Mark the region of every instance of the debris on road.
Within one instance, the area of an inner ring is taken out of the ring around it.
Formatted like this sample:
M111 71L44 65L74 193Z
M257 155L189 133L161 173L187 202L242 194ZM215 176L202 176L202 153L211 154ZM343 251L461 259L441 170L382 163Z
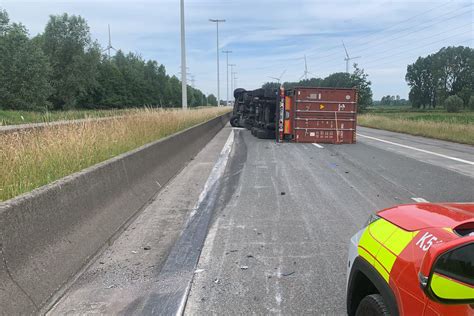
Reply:
M146 246L142 249L147 250L151 250L151 247L150 246Z
M245 265L244 266L240 266L240 269L243 270L247 270L249 267Z

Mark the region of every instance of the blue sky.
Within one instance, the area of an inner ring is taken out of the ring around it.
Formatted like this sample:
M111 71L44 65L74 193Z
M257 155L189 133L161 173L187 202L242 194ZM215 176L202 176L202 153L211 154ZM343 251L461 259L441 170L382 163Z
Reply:
M345 71L344 51L342 41L346 43L350 56L362 56L355 61L368 73L376 100L387 94L408 97L408 88L404 79L407 64L415 61L418 56L424 56L448 45L461 45L474 47L474 32L473 1L388 1L362 0L358 1L280 0L185 0L187 60L189 71L195 78L195 86L207 93L216 93L216 33L215 24L208 21L209 18L227 19L220 27L220 50L226 49L234 51L229 56L230 62L236 64L237 86L249 89L255 88L286 70L283 81L297 81L305 71L303 55L307 56L308 70L320 78L334 72ZM107 24L111 24L113 46L122 50L136 52L146 59L154 59L165 65L168 73L178 75L180 68L180 45L179 0L146 0L132 1L114 0L81 1L35 0L0 0L0 6L7 10L12 20L21 22L26 25L32 35L42 32L50 14L70 13L83 16L90 24L92 36L105 47L107 43ZM221 54L221 98L226 99L226 74L225 55Z

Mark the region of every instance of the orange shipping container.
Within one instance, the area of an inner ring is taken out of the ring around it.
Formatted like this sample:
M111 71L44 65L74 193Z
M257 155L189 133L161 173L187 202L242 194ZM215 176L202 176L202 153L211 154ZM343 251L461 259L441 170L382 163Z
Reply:
M299 87L292 90L287 91L287 96L285 104L284 139L288 139L295 142L312 143L332 143L336 144L356 142L357 93L357 89L339 88L317 88Z

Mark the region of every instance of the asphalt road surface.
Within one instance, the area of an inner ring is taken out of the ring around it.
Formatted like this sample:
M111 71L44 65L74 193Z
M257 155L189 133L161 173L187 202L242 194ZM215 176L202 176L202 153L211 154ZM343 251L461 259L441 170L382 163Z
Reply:
M157 198L84 273L52 310L50 314L117 313L127 314L134 313L159 314L163 302L157 299L163 292L163 284L173 287L169 282L162 283L163 267L170 267L177 257L181 260L188 255L176 255L173 246L187 236L189 223L200 211L199 197L211 190L205 183L225 142L232 138L233 142L225 172L213 188L215 202L211 204L205 199L205 206L213 205L210 224L200 228L208 231L196 257L189 260L192 264L180 270L178 283L184 290L172 293L182 293L183 297L175 296L177 311L192 315L223 314L312 314L345 315L345 293L348 243L351 236L360 229L371 213L396 204L428 201L435 202L449 201L460 202L474 201L474 147L401 134L364 128L359 129L357 144L347 145L275 143L271 140L257 140L246 130L227 127L159 194Z

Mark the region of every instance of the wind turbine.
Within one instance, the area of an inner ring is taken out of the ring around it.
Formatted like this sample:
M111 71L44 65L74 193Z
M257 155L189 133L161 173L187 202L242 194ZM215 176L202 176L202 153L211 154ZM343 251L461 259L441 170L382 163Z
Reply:
M306 56L305 54L304 57L305 69L303 74L300 78L299 80L301 80L303 77L306 81L308 78L308 74L312 74L312 73L308 71L307 65L307 61Z
M116 50L112 45L111 41L111 37L110 24L108 26L108 46L101 52L108 51L108 54L109 60L111 56L110 51L112 48L115 52Z
M272 77L270 76L269 78L277 80L277 81L280 85L280 82L283 76L286 72L287 70L285 69L281 74L279 77Z
M361 58L361 56L351 57L349 55L345 45L343 41L342 42L345 51L346 57L344 59L346 62L346 73L349 73L349 64L350 60L357 59L357 58Z

